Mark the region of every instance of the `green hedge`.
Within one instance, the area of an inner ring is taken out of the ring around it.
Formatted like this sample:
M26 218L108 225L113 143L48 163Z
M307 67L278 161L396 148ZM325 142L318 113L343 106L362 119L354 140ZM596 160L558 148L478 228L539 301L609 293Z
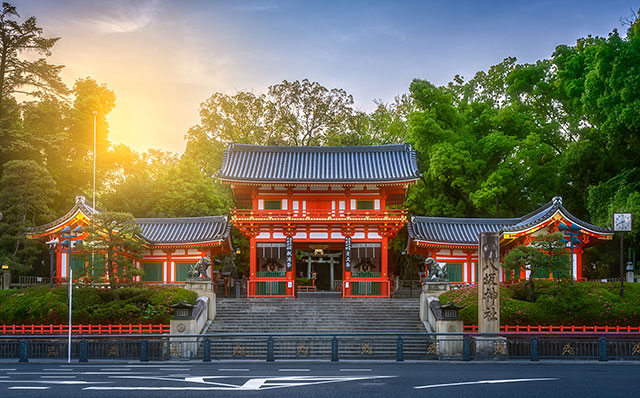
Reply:
M531 301L526 301L526 287L524 282L500 285L501 301L501 325L561 325L640 326L640 284L625 284L625 299L620 298L620 283L584 282L571 284L565 281L536 281L534 294ZM459 313L465 324L478 324L477 309L477 284L450 291L439 297L442 304L451 301L464 307Z
M114 300L112 290L105 289L85 287L73 288L73 308L72 323L77 324L150 324L168 324L173 315L174 311L170 306L182 300L193 304L197 298L197 293L176 287L152 287L124 288L118 289L119 300ZM17 290L0 290L0 324L65 324L68 320L68 304L67 287L61 286L51 289L44 287L39 287Z

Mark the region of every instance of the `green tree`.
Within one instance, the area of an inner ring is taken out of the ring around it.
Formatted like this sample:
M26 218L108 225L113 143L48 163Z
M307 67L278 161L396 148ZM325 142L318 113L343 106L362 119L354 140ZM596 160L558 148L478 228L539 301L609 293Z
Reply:
M143 249L143 242L140 237L141 229L131 214L116 212L102 212L94 215L91 222L86 229L88 236L85 241L86 247L105 254L106 271L110 286L116 299L118 299L117 289L120 283L142 273L135 267L131 258L140 257ZM90 266L95 267L97 263Z
M42 36L42 28L38 27L36 17L30 17L20 23L16 7L4 1L0 14L0 119L5 118L6 106L6 101L15 94L21 94L39 97L64 94L68 91L59 76L62 66L48 64L45 57L50 56L52 48L59 38L46 38ZM41 56L34 60L21 56L26 52Z
M55 183L45 168L41 165L32 160L13 160L3 164L3 171L0 180L0 211L4 216L0 226L0 261L8 263L19 272L25 272L31 269L34 261L42 248L40 244L25 237L29 228L51 219L51 206L56 193Z
M532 301L534 290L534 279L541 277L545 278L552 274L556 277L564 278L568 277L571 265L571 260L566 248L566 242L560 232L555 233L535 236L534 241L529 245L522 245L512 248L504 258L503 267L505 271L513 271L518 275L521 269L529 271L530 275L528 281L529 287L527 297Z

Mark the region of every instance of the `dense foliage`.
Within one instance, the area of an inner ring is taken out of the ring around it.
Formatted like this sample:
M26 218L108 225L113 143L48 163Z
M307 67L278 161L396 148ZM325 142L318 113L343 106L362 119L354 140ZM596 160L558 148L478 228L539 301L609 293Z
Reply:
M640 284L625 284L625 299L620 297L620 283L586 282L571 284L565 281L537 281L533 297L529 293L529 288L524 282L500 285L501 325L567 325L640 326ZM460 316L467 325L478 325L478 303L477 284L448 292L440 296L440 301L444 303L451 301L464 307L460 312Z
M128 212L138 217L225 215L233 205L229 187L214 180L229 142L287 145L366 145L410 142L418 152L422 179L410 189L406 206L415 214L434 216L522 216L559 194L575 216L608 227L613 211L631 211L640 220L640 44L640 19L629 21L625 34L614 31L607 37L582 37L573 45L559 45L550 57L530 64L520 64L512 56L468 79L457 75L449 84L439 87L426 80L413 80L408 92L389 104L378 103L375 111L367 113L355 109L351 95L339 88L329 88L305 79L274 84L262 95L242 91L231 95L215 93L200 106L200 122L186 132L186 152L180 156L155 150L142 153L109 142L109 128L106 117L116 104L115 92L90 78L77 80L70 90L58 79L61 67L46 63L58 39L45 38L34 16L21 21L16 8L5 3L0 16L0 53L6 54L14 69L0 70L0 164L1 168L0 209L5 218L0 223L0 260L23 272L39 264L38 256L47 257L43 247L24 241L23 231L67 212L77 194L91 195L93 112L97 112L98 205L105 210ZM606 249L584 254L589 266L602 271L616 259ZM625 240L634 248L640 240L637 227ZM34 94L33 100L20 102L19 90ZM398 240L393 245L399 254L406 245ZM16 184L24 176L34 183ZM247 241L235 235L241 249ZM17 197L30 200L17 204Z
M193 304L197 298L197 293L176 287L160 287L126 288L119 289L119 300L114 300L110 290L91 287L75 287L73 291L72 316L74 324L162 324L168 324L174 313L171 306L182 300ZM65 285L52 289L41 287L18 290L0 290L0 322L4 324L63 324L68 322L68 291Z

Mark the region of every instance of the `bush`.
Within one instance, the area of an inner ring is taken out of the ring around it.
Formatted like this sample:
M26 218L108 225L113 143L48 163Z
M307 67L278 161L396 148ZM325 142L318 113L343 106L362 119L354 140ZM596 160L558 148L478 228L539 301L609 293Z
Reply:
M625 284L625 299L620 298L620 283L590 282L571 283L564 281L536 281L534 296L535 301L526 301L524 282L500 285L501 303L501 325L575 325L640 326L640 286L636 284ZM450 301L464 307L459 313L465 324L478 324L477 310L477 284L444 293L439 299L443 303Z
M74 324L140 324L167 324L173 316L174 311L170 306L182 300L193 304L197 298L197 293L176 287L143 287L118 289L120 300L113 300L112 290L87 287L73 288L73 311L72 320ZM45 287L37 287L20 290L6 290L0 291L0 321L4 324L57 324L66 323L68 319L68 308L67 287L60 286L52 289Z

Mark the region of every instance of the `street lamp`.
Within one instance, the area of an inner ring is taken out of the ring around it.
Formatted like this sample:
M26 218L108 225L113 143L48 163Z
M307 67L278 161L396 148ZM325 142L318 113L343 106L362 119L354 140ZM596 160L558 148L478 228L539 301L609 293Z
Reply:
M82 246L83 242L81 239L71 240L75 238L83 232L82 226L78 226L72 230L68 225L61 230L63 240L61 244L62 248L68 250L67 264L68 286L68 306L69 310L68 323L68 363L71 363L71 345L72 323L72 282L71 255L73 248Z
M571 258L570 283L573 283L574 254L574 249L578 249L581 244L579 237L580 233L580 229L577 225L573 224L569 227L563 223L560 223L558 227L558 231L564 231L564 234L570 239L562 238L565 242L569 243L569 246L571 254Z
M53 288L54 270L53 263L54 265L54 258L55 250L57 246L59 243L59 239L56 237L46 242L49 248L50 254L50 288Z

